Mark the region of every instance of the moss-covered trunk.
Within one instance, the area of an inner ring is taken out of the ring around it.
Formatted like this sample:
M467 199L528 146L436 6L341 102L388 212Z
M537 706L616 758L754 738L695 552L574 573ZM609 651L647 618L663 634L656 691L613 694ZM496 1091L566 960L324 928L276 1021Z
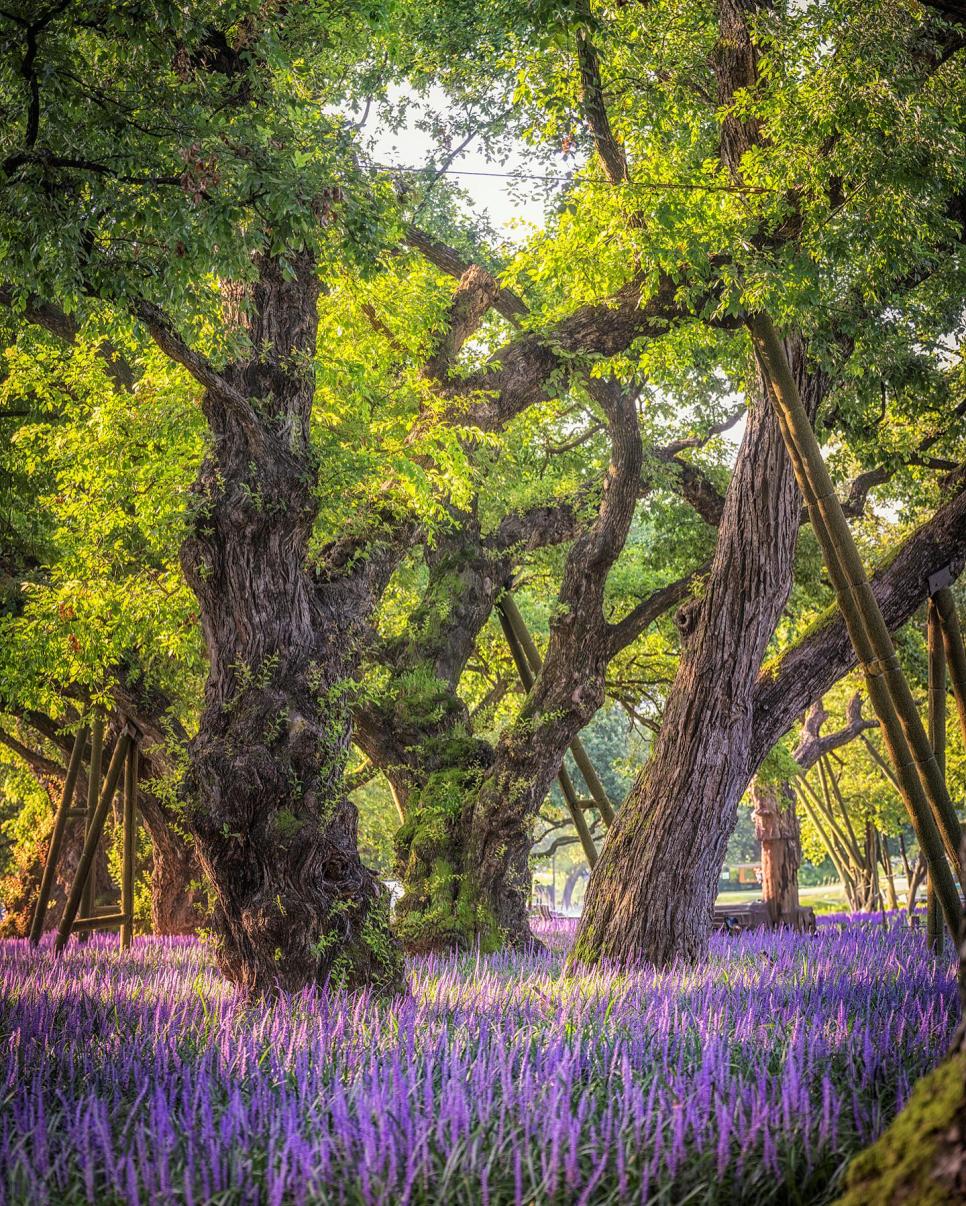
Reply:
M220 965L229 978L251 994L296 989L334 978L343 985L394 989L401 984L401 960L388 932L388 893L360 860L356 840L356 811L345 795L343 776L351 722L349 699L357 632L367 601L358 579L317 580L307 564L308 544L317 510L317 471L308 433L313 397L318 283L316 265L305 254L286 265L262 259L250 306L251 356L233 364L205 393L204 408L213 439L196 485L197 508L192 535L182 550L182 564L199 603L210 668L198 734L191 743L184 790L186 823L197 840L199 858L213 889Z
M502 944L499 920L487 907L474 876L465 874L470 834L470 812L467 806L479 792L494 755L491 747L482 741L454 736L446 743L445 756L437 765L423 769L418 785L411 786L406 805L407 817L396 838L398 870L405 892L396 909L395 930L406 948L415 953L479 944L482 950L494 950ZM530 846L522 852L525 864Z

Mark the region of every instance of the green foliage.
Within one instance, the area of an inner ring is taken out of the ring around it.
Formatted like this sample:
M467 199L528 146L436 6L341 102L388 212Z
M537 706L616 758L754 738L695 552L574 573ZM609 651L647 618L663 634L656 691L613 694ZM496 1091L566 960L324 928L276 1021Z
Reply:
M394 839L400 823L399 816L386 781L380 776L353 793L352 799L359 811L358 843L362 861L379 875L384 880L392 877L395 863Z
M246 342L240 298L259 255L314 252L322 279L311 434L319 509L312 558L359 539L376 548L402 518L420 533L378 603L361 684L321 685L329 705L371 705L426 740L425 761L443 767L424 785L399 842L425 862L430 926L444 925L443 900L464 929L476 908L468 879L454 887L448 831L478 784L473 742L496 740L521 711L514 670L497 624L486 625L456 686L441 677L434 655L446 635L465 568L458 556L431 577L429 558L469 515L487 541L508 514L568 502L585 526L596 514L611 452L603 416L585 388L560 369L542 396L497 434L475 431L424 371L450 310L453 281L402 243L403 223L414 218L527 299L522 328L547 340L563 366L614 375L638 388L647 491L606 587L605 614L616 621L651 591L708 560L716 534L680 497L668 445L725 491L740 430L714 433L743 397L753 370L737 317L758 304L806 333L812 358L834 383L818 423L837 485L874 466L888 473L856 528L867 561L878 562L942 497L934 467L907 458L923 440L939 465L963 459L962 256L948 254L966 181L962 54L936 66L937 22L920 7L876 0L847 22L836 4L779 5L756 18L761 86L734 99L733 114L758 121L764 138L743 160L739 187L719 163L721 118L711 64L717 33L712 5L671 1L601 7L517 0L268 6L249 0L178 6L152 1L136 7L87 3L49 12L30 79L22 27L1 17L0 102L11 117L1 131L0 251L13 305L5 315L0 394L0 713L36 708L61 718L65 695L100 696L117 674L164 692L189 733L198 719L205 665L197 612L177 560L188 523L205 519L206 500L189 491L207 442L200 387L146 342L133 311L157 301L192 344L221 364ZM410 116L432 136L437 167L468 133L493 156L523 145L533 175L548 174L545 223L501 246L458 188L431 168L400 182L372 166L355 120L369 99L398 130ZM546 336L547 325L639 278L644 306L663 272L695 314L600 362ZM658 725L678 661L679 636L666 616L612 661L606 689L646 731ZM600 56L611 125L633 168L627 185L606 185L586 125L574 35L589 22ZM832 598L809 530L800 538L792 594L768 652L772 672L788 648L828 620ZM544 650L570 543L511 551L514 597ZM621 800L647 749L612 707L589 727L584 740L614 802ZM903 820L892 790L859 745L843 753L843 787L859 814L894 834ZM386 875L396 814L384 783L358 791L365 856ZM456 360L456 377L473 375L516 333L492 311ZM70 346L26 322L27 298L52 298L79 326ZM36 820L37 798L11 769L3 795L15 846ZM962 798L966 761L950 719L950 788ZM791 773L785 746L772 753L760 773L778 779ZM922 682L922 645L912 636L902 654ZM114 387L119 355L132 368L133 390ZM240 694L265 668L235 666ZM284 715L266 720L266 741L284 739ZM844 709L846 686L828 699L834 725ZM298 840L282 809L279 840ZM253 505L265 505L255 478L245 483ZM821 854L806 822L805 852Z
M6 111L25 116L5 124L0 151L6 161L7 180L0 212L0 234L8 277L44 296L78 300L91 294L126 304L147 297L195 322L200 336L224 347L217 275L236 280L250 279L253 251L287 254L308 246L324 259L369 261L380 242L388 185L362 169L353 155L350 126L332 107L345 105L377 83L371 67L380 39L391 32L392 5L273 8L270 19L262 4L232 1L182 7L155 1L137 8L91 5L87 21L78 10L52 10L41 30L35 67L41 109L33 129L28 104L30 81L19 72L22 36L8 21L0 89Z

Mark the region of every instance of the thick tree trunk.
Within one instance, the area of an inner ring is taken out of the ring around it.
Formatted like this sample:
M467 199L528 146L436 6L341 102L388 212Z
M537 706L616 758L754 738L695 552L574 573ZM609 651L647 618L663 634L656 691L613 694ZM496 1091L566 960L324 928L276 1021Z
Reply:
M800 832L793 791L787 782L769 783L754 779L751 791L756 836L762 847L762 895L773 924L795 927L799 924L799 896L798 873L801 862Z
M144 789L144 781L150 774L143 772L139 800L140 817L151 839L152 847L151 892L151 912L152 932L161 936L194 934L208 923L207 906L201 871L193 841L185 837L170 822L158 800Z
M231 365L205 392L204 407L213 439L197 482L195 527L181 554L186 575L199 601L210 668L199 732L190 745L185 789L188 823L197 839L199 857L214 890L220 966L247 993L293 990L329 979L342 985L396 989L401 983L401 962L388 930L388 893L360 861L356 841L356 811L344 794L343 776L350 731L349 694L358 624L367 602L360 574L315 584L305 562L315 511L316 472L309 440L318 283L312 258L301 254L286 268L263 257L251 299L251 359Z
M557 612L552 622L545 662L515 723L499 738L489 770L477 775L476 790L465 792L455 831L459 837L445 871L460 903L455 939L460 945L527 946L533 942L528 919L530 884L529 856L534 819L570 744L603 703L606 668L617 647L616 626L608 625L602 608L606 577L624 544L638 496L643 455L633 392L610 380L594 379L587 386L607 416L611 440L611 458L604 495L593 523L574 541L565 563ZM635 622L650 613L644 605Z
M704 596L686 609L682 626L684 641L681 660L653 754L611 829L589 886L572 958L584 961L646 959L663 966L677 958L699 959L706 949L716 886L740 796L749 781L753 690L761 659L789 593L801 501L763 385L759 380L727 496L716 549ZM818 388L806 375L803 345L795 340L788 347L791 364L814 413Z

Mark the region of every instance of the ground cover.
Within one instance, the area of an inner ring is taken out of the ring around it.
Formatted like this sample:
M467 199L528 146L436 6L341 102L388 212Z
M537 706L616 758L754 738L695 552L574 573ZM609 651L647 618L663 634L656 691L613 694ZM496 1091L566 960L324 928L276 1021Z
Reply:
M801 905L812 907L817 914L841 913L846 907L845 894L841 883L836 883L799 888L799 897ZM730 904L741 904L762 900L761 886L757 886L746 891L727 891L719 893L715 902L716 906L726 907ZM901 879L901 888L905 889L905 880ZM896 888L900 887L899 881Z
M561 966L574 923L550 921L540 931L549 949L538 954L417 960L409 968L410 993L389 1005L335 991L307 993L269 1007L245 1007L234 1001L202 944L188 940L141 939L123 957L107 936L70 949L60 961L17 940L0 944L0 1200L4 1203L468 1203L823 1203L833 1199L846 1161L885 1127L920 1075L940 1059L958 1016L951 960L936 963L919 935L895 920L823 918L816 936L757 934L715 939L706 966L667 972L598 970L568 977Z

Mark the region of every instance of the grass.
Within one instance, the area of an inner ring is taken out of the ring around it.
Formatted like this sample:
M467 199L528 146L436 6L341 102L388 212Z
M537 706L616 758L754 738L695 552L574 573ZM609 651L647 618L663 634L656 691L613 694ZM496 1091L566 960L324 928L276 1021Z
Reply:
M845 895L841 883L799 888L800 904L813 908L817 914L841 913L845 907ZM726 908L729 904L747 903L761 899L761 888L757 887L746 891L728 891L720 893L715 904Z
M188 1206L287 1206L306 1202L337 1206L604 1206L635 1202L721 1206L823 1206L836 1198L848 1160L882 1132L921 1075L937 1064L959 1012L951 958L934 960L920 936L893 918L822 920L815 936L762 933L715 937L705 963L668 970L601 968L565 974L562 961L574 924L550 921L538 931L548 947L542 952L420 959L410 964L408 993L387 1004L322 987L266 1006L245 1005L219 976L205 947L192 940L141 939L124 955L106 935L56 955L17 940L0 944L0 1202L4 1206L181 1204Z

